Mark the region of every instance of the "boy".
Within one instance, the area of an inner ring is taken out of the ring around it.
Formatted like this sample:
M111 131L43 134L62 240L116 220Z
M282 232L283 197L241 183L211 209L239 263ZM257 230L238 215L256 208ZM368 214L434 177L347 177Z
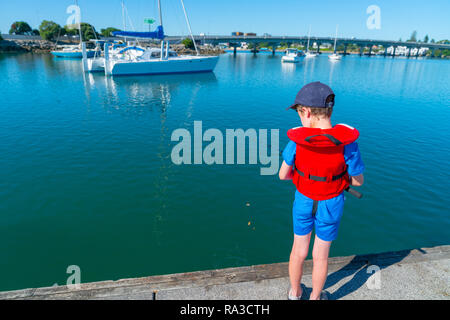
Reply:
M292 180L297 189L293 206L293 216L294 240L289 263L290 288L288 296L289 300L299 300L302 295L301 282L303 263L307 256L313 225L316 233L312 255L313 263L311 300L317 300L327 298L321 293L327 277L329 252L332 241L336 239L340 220L343 213L344 199L343 191L351 186L361 186L364 180L363 173L364 167L356 140L360 134L357 130L349 126L340 124L333 127L331 123L331 116L334 104L334 94L330 87L319 82L314 82L306 85L298 92L294 104L290 107L298 112L303 127L294 128L287 131L290 141L283 152L283 162L279 172L279 179L284 180Z

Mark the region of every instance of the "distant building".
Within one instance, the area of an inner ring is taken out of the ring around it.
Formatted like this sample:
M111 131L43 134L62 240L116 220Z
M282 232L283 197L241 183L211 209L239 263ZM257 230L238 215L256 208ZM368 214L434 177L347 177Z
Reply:
M258 34L254 33L245 33L244 36L255 36Z
M241 36L245 34L242 32L232 32L231 35L234 36Z

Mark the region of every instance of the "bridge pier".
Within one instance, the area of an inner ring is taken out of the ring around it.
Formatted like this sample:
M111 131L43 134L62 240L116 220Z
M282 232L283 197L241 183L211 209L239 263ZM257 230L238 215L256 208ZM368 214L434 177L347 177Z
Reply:
M411 48L407 48L408 52L407 54L407 58L411 57L410 56L411 50Z
M384 57L386 57L387 53L387 48L388 48L386 45L384 52Z
M273 45L272 48L272 55L274 56L276 52L276 49L277 45Z
M372 54L372 45L369 45L369 51L368 56L370 57Z
M417 46L417 51L415 57L418 58L419 54L419 52L420 48L418 47Z
M393 46L393 50L392 57L393 59L395 57L395 53L396 53L397 46Z
M320 47L321 43L318 43L317 41L317 54L320 54Z
M253 56L256 56L257 53L258 43L254 43L252 50Z
M363 50L364 46L362 45L361 44L360 49L359 56L362 56L363 52Z
M347 46L349 45L345 44L344 45L344 53L343 54L344 56L347 55Z
M235 57L237 53L237 48L235 45L233 48L233 53Z

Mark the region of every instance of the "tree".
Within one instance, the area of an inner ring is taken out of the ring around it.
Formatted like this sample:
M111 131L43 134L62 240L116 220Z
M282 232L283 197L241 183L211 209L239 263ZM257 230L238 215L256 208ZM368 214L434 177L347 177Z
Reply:
M23 21L15 21L11 26L10 31L9 29L9 34L13 34L20 35L29 34L32 32L32 28L29 25L29 24Z
M435 39L431 39L430 43L435 43Z
M105 37L110 37L112 36L112 32L116 31L120 31L122 30L113 27L109 27L105 29L104 29L99 30L101 31L101 35Z
M39 30L37 29L33 29L31 33L31 34L35 36L39 36L40 34Z
M417 31L413 31L409 40L407 41L410 42L417 42Z
M65 26L64 27L64 34L70 36L74 36L79 34L79 33L77 28L72 26L67 25Z
M0 41L4 40L3 39L1 35L1 31L0 33Z
M182 42L182 43L185 47L186 48L191 49L195 49L194 43L193 43L192 39L188 38L185 38Z
M39 31L42 38L46 40L52 40L59 36L61 32L63 30L64 30L60 25L52 21L43 20L39 28Z
M429 39L429 37L427 34L424 38L423 42L426 43L428 43Z
M89 40L98 38L99 34L98 34L93 26L88 23L81 23L81 29L82 37L83 41L89 41Z

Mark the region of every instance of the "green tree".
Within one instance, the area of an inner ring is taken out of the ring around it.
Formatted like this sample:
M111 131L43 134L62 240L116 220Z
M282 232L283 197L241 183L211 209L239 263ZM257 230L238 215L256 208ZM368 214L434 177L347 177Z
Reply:
M435 43L435 39L431 39L430 43Z
M33 29L31 33L32 35L39 36L40 34L39 30L37 29Z
M60 25L52 21L43 20L39 28L39 31L42 38L46 40L53 40L60 35L62 30L63 30Z
M63 33L66 35L70 36L74 36L79 34L79 32L77 28L72 26L67 25L65 26L64 27L64 32L60 32Z
M109 27L105 29L101 29L100 31L102 36L106 37L110 37L112 36L112 32L116 31L120 31L122 30L113 27Z
M410 42L417 42L417 31L413 31L409 40L406 41Z
M429 37L427 34L424 38L423 42L426 43L428 43L429 39Z
M29 24L23 21L15 21L11 26L10 31L9 29L9 34L14 34L18 35L31 34L32 30L32 29L29 25Z
M89 41L89 40L98 38L99 34L98 34L93 26L88 23L81 23L81 29L82 37L83 41Z
M195 49L194 43L193 43L192 39L188 38L185 38L182 42L182 43L185 47L186 48L191 49Z
M4 40L3 39L1 35L1 31L0 33L0 41Z

